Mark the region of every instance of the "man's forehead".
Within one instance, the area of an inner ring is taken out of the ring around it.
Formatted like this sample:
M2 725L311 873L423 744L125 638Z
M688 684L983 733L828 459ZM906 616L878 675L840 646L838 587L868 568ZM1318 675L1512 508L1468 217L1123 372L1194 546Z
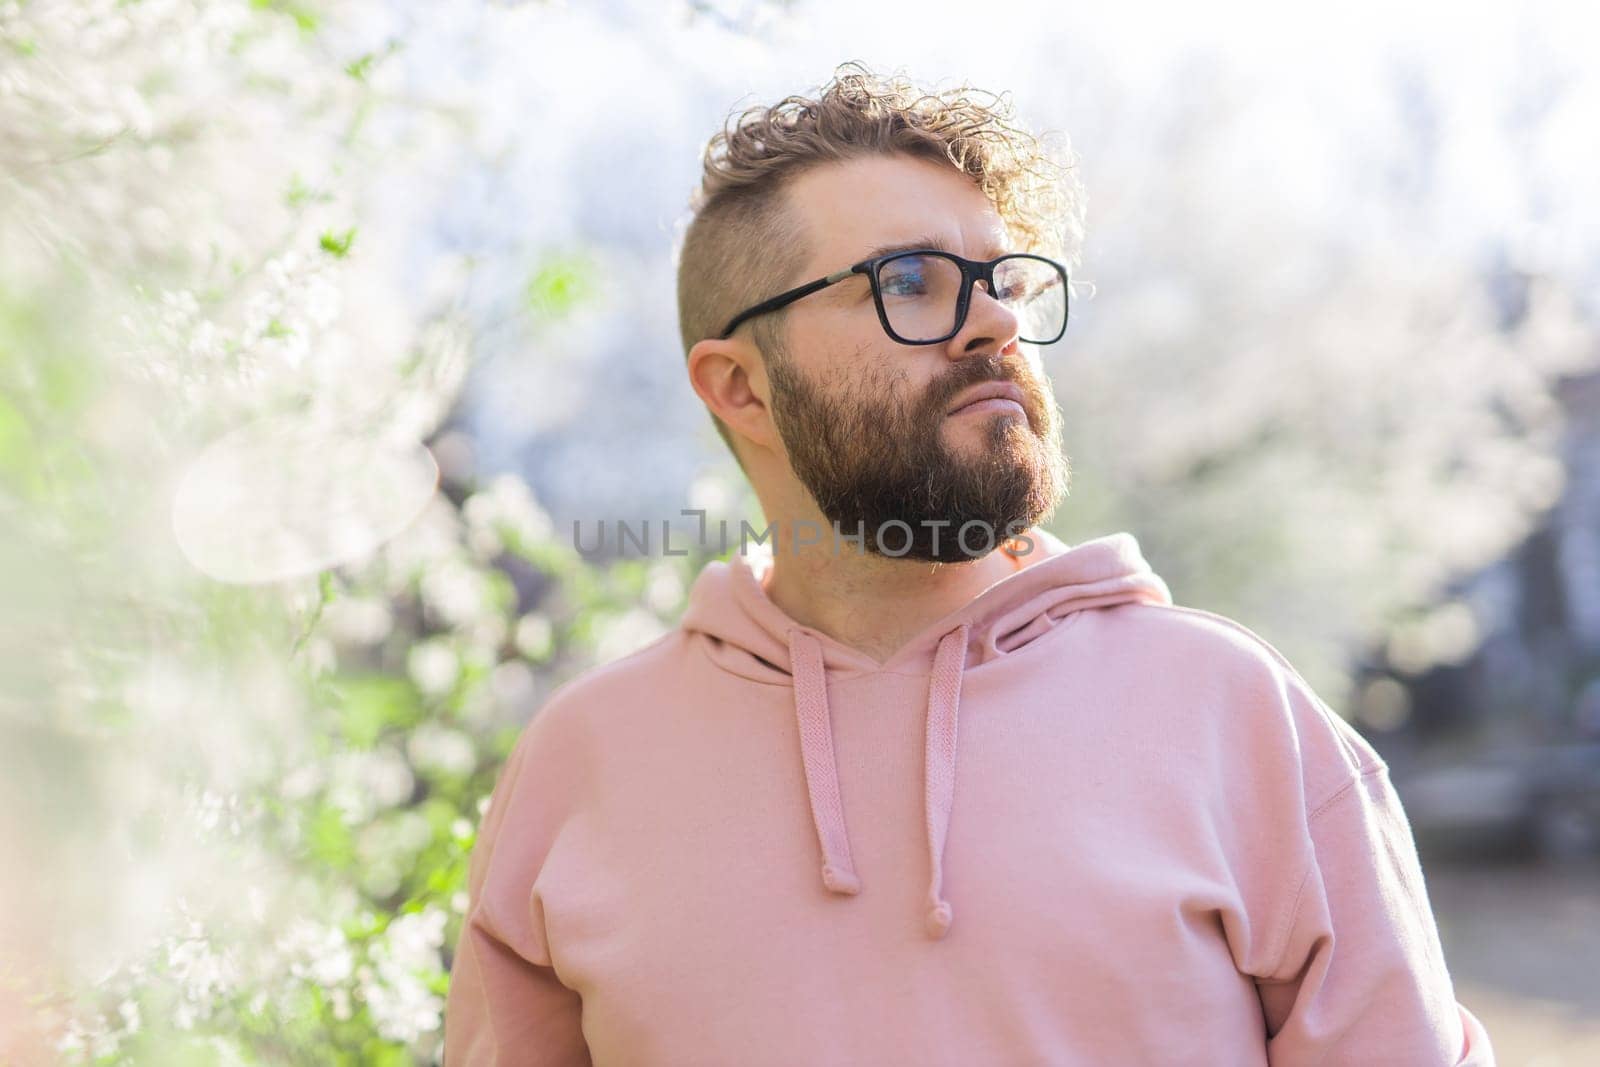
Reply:
M794 193L810 239L812 265L827 272L864 259L910 249L929 248L987 259L1015 250L1006 223L986 194L964 174L923 160L883 157L847 161L822 167L802 176Z
M977 259L989 259L1018 250L1007 226L997 213L955 213L930 209L918 210L914 207L896 214L902 217L881 219L832 217L811 226L814 263L831 270L863 260L909 250L930 249L958 254Z

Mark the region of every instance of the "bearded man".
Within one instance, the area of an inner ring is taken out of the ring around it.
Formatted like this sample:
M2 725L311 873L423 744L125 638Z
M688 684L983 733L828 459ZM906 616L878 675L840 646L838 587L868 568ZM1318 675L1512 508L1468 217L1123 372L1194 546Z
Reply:
M1455 1000L1409 827L1380 758L1266 641L1228 618L1176 604L1126 531L1069 546L1042 527L1069 487L1059 414L1039 356L1066 331L1075 186L1039 140L964 91L932 92L849 65L818 93L748 110L712 139L679 262L678 294L687 376L751 483L773 536L701 571L680 625L643 649L564 684L526 727L499 780L472 856L469 910L454 963L446 1020L446 1067L579 1064L812 1065L1488 1065L1494 1058L1482 1024Z

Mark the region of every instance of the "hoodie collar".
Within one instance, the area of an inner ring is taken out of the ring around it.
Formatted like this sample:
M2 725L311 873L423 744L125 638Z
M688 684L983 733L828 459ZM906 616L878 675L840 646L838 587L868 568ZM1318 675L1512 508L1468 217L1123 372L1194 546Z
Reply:
M828 671L850 675L915 665L929 673L924 760L924 806L930 876L924 927L930 937L942 938L951 926L953 908L942 896L943 854L954 796L959 700L964 671L1027 645L1077 611L1126 602L1171 604L1168 588L1146 563L1132 534L1119 532L1071 547L1041 528L1033 528L1005 548L1019 568L955 611L930 624L881 664L864 653L793 620L765 595L772 566L771 545L757 545L745 554L708 564L694 583L682 627L710 638L713 659L725 669L756 680L792 685L808 799L821 851L823 884L829 891L853 896L862 889L852 859L839 789L827 693Z

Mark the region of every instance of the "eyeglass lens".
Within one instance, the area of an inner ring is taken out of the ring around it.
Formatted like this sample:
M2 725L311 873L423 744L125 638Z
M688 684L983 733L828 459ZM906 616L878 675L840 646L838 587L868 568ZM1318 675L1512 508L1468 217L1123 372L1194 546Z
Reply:
M879 265L878 279L883 308L893 332L908 343L925 342L949 337L954 331L962 280L961 267L954 261L939 255L911 254L888 260ZM1030 343L1047 343L1057 338L1064 328L1067 309L1065 279L1060 270L1042 259L1016 257L1003 259L995 265L993 297L1018 316L1020 340Z

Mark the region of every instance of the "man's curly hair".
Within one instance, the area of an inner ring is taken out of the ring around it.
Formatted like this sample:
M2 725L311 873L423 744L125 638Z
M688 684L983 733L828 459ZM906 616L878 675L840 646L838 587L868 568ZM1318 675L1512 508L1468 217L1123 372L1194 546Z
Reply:
M792 276L809 255L802 226L791 214L784 190L795 177L812 167L872 155L905 155L956 167L987 195L1022 249L1075 262L1081 239L1082 194L1067 152L1013 124L1010 100L966 86L935 92L922 90L903 75L880 77L858 62L846 62L815 97L796 95L734 114L704 148L702 181L690 204L692 212L678 258L677 294L681 337L686 355L696 342L716 335L737 312L800 282ZM783 310L754 320L753 335L767 361L782 359ZM714 417L718 433L733 447L727 426Z

